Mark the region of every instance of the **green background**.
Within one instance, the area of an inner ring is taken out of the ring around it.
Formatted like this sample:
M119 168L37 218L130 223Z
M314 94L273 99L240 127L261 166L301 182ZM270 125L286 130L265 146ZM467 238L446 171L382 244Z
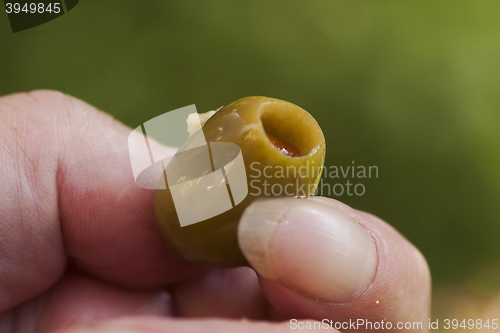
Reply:
M411 3L376 1L114 1L82 0L72 11L49 23L15 34L11 32L6 14L0 12L0 95L43 88L59 90L87 101L132 127L164 112L194 103L200 112L213 109L247 95L262 95L291 101L312 113L323 128L327 141L326 166L377 165L380 177L365 180L351 179L355 183L362 182L366 187L366 195L334 197L357 208L374 213L389 222L422 250L430 265L435 286L456 284L472 280L491 289L500 279L500 1L420 1Z

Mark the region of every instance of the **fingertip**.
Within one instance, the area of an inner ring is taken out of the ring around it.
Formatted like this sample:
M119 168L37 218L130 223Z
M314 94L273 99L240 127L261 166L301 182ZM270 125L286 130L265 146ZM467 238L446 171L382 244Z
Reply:
M373 280L377 267L377 251L371 235L354 220L348 216L324 204L305 199L288 199L271 199L256 201L246 210L241 219L238 233L241 249L252 266L264 277L280 283L309 297L339 303L348 301L366 289Z
M424 257L412 244L387 223L369 214L355 210L335 200L324 198L298 199L287 198L257 201L245 211L241 220L239 234L240 245L247 259L260 275L260 281L266 296L281 315L319 319L325 318L343 320L367 314L371 317L396 321L401 320L428 321L430 310L430 274Z

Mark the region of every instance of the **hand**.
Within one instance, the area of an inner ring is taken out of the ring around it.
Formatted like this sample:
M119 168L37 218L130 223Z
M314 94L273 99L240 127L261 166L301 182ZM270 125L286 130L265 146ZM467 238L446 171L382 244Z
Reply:
M350 208L335 200L323 198L260 200L251 205L242 217L239 237L242 249L257 273L247 267L230 270L208 270L182 260L164 241L154 220L154 191L141 189L134 184L127 147L127 138L131 130L84 102L57 92L38 91L0 97L0 332L48 332L58 330L75 332L290 332L294 325L316 325L317 331L323 331L317 322L289 322L293 318L346 322L364 319L373 322L422 322L424 328L407 331L427 331L430 305L430 276L426 262L420 252L390 226L376 217ZM373 331L364 327L358 328L363 332Z

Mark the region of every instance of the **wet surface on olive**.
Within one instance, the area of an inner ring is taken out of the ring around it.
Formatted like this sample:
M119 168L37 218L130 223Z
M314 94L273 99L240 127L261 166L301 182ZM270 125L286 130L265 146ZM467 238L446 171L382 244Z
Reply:
M300 152L298 148L277 138L270 134L266 132L266 134L269 139L277 149L281 151L284 154L292 157L296 157L300 156Z

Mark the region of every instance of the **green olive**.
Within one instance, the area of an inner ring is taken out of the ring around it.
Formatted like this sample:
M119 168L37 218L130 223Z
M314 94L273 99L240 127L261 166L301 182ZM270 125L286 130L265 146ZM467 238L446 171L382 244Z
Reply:
M247 97L238 100L220 109L206 121L202 128L206 143L227 142L237 144L241 151L245 168L248 187L248 194L245 199L228 211L195 224L181 227L169 185L157 190L155 202L157 220L166 239L181 256L190 261L213 268L227 268L248 265L238 246L237 237L238 222L243 211L251 202L260 197L287 196L300 197L313 195L320 179L325 153L325 145L324 136L317 122L307 111L289 102L265 97ZM212 173L214 161L211 166L196 165L195 170L189 170L172 161L165 167L166 174L173 173L184 175L176 177L181 180L191 179ZM197 146L191 141L196 139L194 134L184 147ZM192 148L191 155L199 154Z

